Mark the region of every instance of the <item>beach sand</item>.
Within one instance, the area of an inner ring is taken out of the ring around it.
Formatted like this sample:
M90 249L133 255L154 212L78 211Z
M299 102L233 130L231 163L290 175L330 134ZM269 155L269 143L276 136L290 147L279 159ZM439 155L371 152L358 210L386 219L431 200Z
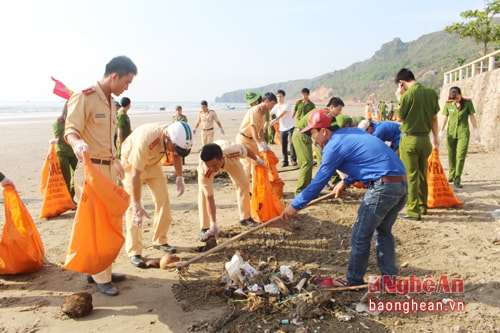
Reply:
M350 233L363 190L351 189L343 200L328 200L301 212L295 220L293 232L275 228L265 229L191 265L189 269L191 276L187 289L180 285L176 272L158 269L140 269L132 266L122 249L113 266L113 271L127 274L127 281L116 283L121 293L116 297L104 296L85 280L85 275L59 268L65 258L75 212L67 212L58 217L47 220L38 218L42 201L39 190L40 174L52 134L52 120L16 121L0 125L2 138L0 142L1 170L14 181L40 232L46 250L46 262L37 273L14 276L0 276L0 332L183 332L209 329L214 332L274 332L280 329L293 333L297 327L308 327L308 332L359 331L386 332L500 332L500 271L497 266L500 259L500 246L493 242L500 239L500 222L490 213L499 208L500 192L500 171L497 153L485 153L473 142L466 161L463 182L464 187L455 191L458 198L466 202L463 207L430 210L421 223L398 219L394 228L397 256L401 276L414 275L421 279L430 274L436 282L442 276L464 279L466 291L462 294L433 293L428 299L449 298L466 301L466 313L411 313L407 315L384 313L377 317L358 315L351 322L341 322L328 311L319 319L308 319L298 326L281 326L279 319L289 318L286 309L264 313L242 311L243 303L232 303L220 296L206 292L218 284L226 263L237 250L241 250L243 257L255 266L261 261L275 258L279 264L293 265L298 275L305 270L312 270L337 277L345 276L349 254ZM202 245L197 239L199 231L195 172L201 139L198 134L192 152L186 159L186 190L183 196L176 197L175 182L168 182L173 220L169 235L169 243L177 247L179 257L189 259L196 255L192 250ZM234 188L228 179L219 179L215 185L221 242L247 229L239 226ZM72 320L60 311L62 300L70 294L84 291L92 293L94 309L89 316ZM244 110L218 112L227 134L223 137L217 128L215 137L234 141ZM285 202L293 198L297 170L290 167L278 170L285 184ZM169 120L172 115L160 112L141 115L135 114L131 109L132 128L144 123ZM151 221L144 224L144 257L159 258L164 254L153 248L151 242ZM347 306L362 299L364 292L336 292L337 309L341 303ZM368 274L379 274L372 246ZM154 211L149 191L145 189L144 206L150 212ZM446 148L442 145L441 162L447 171ZM280 146L272 146L273 150L281 160ZM164 167L167 176L174 174L172 167ZM416 299L427 299L425 294L417 294ZM1 209L0 220L5 216Z

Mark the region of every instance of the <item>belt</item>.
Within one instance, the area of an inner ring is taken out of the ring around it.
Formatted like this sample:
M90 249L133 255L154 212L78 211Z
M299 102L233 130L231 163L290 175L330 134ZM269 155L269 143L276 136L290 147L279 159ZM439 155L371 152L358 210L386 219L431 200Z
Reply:
M215 128L211 128L207 129L203 129L203 131L209 131L214 129Z
M109 166L111 164L111 160L105 160L101 159L91 158L92 163L96 164Z
M415 133L403 132L404 135L409 136L425 137L429 136L429 133Z
M243 136L248 139L252 139L252 137L250 137L241 132L239 134Z

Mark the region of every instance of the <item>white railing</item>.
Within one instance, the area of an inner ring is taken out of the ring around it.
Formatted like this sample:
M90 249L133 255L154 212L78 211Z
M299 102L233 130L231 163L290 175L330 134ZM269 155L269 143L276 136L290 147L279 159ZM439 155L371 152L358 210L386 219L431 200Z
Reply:
M498 50L474 61L466 64L444 73L444 84L445 84L465 79L493 70L500 67L500 50Z

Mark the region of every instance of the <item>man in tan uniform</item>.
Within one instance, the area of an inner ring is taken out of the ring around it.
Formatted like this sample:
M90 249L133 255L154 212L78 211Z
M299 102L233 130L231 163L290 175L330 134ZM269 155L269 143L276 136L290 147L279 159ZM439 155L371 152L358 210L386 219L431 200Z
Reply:
M240 126L239 131L236 137L236 143L242 144L249 150L256 154L261 151L266 151L270 149L265 142L264 130L264 126L266 122L266 113L271 110L277 102L276 96L273 93L269 92L264 94L262 103L251 107L244 117ZM250 178L251 172L251 162L249 158L246 158L241 161L248 179Z
M205 241L210 237L218 238L218 229L216 221L216 210L213 186L213 180L215 176L223 170L227 172L233 183L236 189L237 198L240 223L245 226L251 226L256 224L251 217L251 210L249 190L250 190L250 183L239 160L248 156L258 164L264 167L266 166L265 162L241 144L235 144L229 141L222 140L218 140L213 143L205 145L201 149L199 166L198 167L198 206L201 232L199 237L200 241Z
M153 223L153 233L152 240L153 246L166 252L175 253L176 249L167 243L167 235L171 222L171 212L166 178L163 172L161 159L167 152L173 152L173 164L177 176L176 181L178 196L182 195L184 191L184 182L182 174L182 158L188 155L192 146L192 132L190 126L185 122L180 121L170 124L165 122L146 124L142 125L135 129L122 145L122 163L125 171L124 188L131 197L131 204L126 214L126 237L125 250L133 265L140 268L147 268L142 255L142 232L141 228L143 218L149 216L142 206L141 199L142 184L145 183L150 189L155 207Z
M195 135L197 128L201 125L202 132L201 134L202 142L202 146L208 143L212 143L214 140L214 122L219 126L221 131L222 135L225 135L225 133L215 111L208 109L208 103L204 99L201 103L201 110L198 115L193 132Z
M115 145L113 141L116 122L116 106L111 94L119 97L128 87L137 73L137 67L128 57L120 56L112 59L106 66L103 78L89 88L73 94L68 102L68 113L65 126L65 139L71 146L80 162L83 151L87 151L96 167L114 182L123 178L123 167L117 158ZM101 293L110 296L118 295L118 290L113 283L124 280L125 276L121 274L112 274L111 266L102 272L87 278L90 283L96 282L97 287ZM74 176L76 200L79 201L83 190L84 178L83 163L78 163Z

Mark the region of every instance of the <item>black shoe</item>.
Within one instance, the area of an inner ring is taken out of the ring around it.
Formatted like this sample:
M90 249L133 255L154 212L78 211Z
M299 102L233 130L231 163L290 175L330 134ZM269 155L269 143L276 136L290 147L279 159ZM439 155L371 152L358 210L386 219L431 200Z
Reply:
M157 249L173 254L176 253L176 249L174 247L167 244L162 244L164 245L153 245L154 248Z
M454 186L457 188L463 188L463 186L458 182L454 182Z
M291 166L296 166L299 164L297 162L293 162L292 161Z
M118 282L124 281L126 279L126 275L125 274L113 273L112 274L111 282L115 283ZM95 283L95 281L91 275L87 275L87 282L90 284Z
M453 183L454 182L453 179L449 178L451 179L448 179L448 181L449 183Z
M410 216L404 213L399 213L399 217L403 218L408 220L421 221L421 217L420 216L416 217Z
M241 220L240 223L241 225L249 227L253 227L258 225L258 223L256 223L251 217L244 220Z
M134 256L130 257L130 260L133 265L139 268L146 268L147 266L144 260L141 255L133 255Z
M281 166L284 167L288 167L289 165L289 163L287 162L283 162Z
M96 286L99 291L103 294L109 296L115 296L119 294L119 293L118 289L114 286L113 282L110 282L106 283L97 283Z

